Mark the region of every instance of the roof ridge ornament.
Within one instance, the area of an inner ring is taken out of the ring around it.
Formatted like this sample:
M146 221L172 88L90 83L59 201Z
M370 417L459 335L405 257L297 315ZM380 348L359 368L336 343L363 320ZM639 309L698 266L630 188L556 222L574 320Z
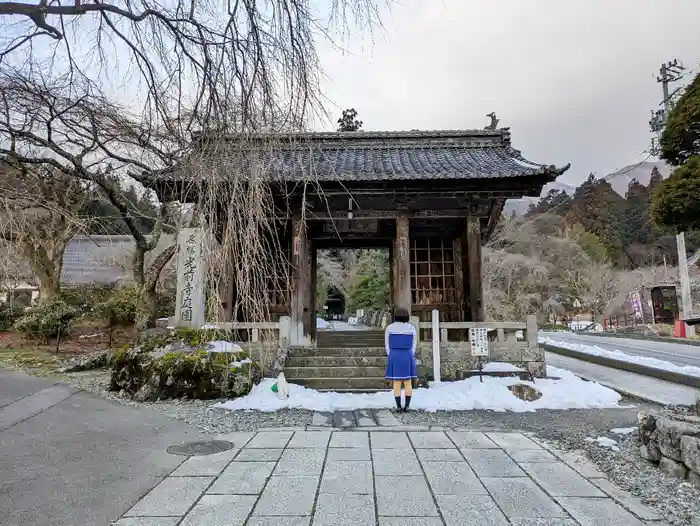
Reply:
M496 112L492 112L486 115L486 116L490 118L491 120L490 124L483 129L488 130L496 130L499 120L496 116Z

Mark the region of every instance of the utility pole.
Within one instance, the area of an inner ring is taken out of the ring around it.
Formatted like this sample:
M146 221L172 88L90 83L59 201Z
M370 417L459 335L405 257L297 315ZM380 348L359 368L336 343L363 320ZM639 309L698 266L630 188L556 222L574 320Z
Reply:
M652 154L658 155L658 139L667 122L672 107L673 97L681 88L676 89L673 93L668 92L670 83L676 82L683 78L684 66L675 59L661 65L660 73L657 77L657 82L661 83L663 92L662 110L652 111L652 117L650 121L651 130L657 134L657 142L652 141ZM682 231L676 236L681 288L681 296L683 319L692 318L692 301L686 253L685 235ZM691 337L695 335L695 327L686 324L686 336Z

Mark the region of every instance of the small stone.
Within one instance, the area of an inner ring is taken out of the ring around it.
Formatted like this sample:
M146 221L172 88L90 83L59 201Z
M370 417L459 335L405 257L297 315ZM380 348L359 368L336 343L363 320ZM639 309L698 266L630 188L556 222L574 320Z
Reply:
M637 419L639 427L639 436L641 441L645 445L649 442L651 434L655 431L656 427L656 417L650 413L644 412L638 412Z
M684 480L686 477L688 471L685 465L680 462L674 460L667 457L662 457L659 463L659 469L663 472L671 476Z
M700 474L696 473L692 471L689 471L687 481L698 488L700 488Z
M681 438L685 436L700 437L700 425L696 425L689 423L676 421L665 418L658 418L656 422L656 429L650 439L656 440L663 455L677 461L681 461Z
M651 441L646 445L642 444L640 447L640 452L642 457L649 461L656 463L660 461L661 457L661 453L658 446L655 442Z
M681 439L681 461L691 470L700 475L700 438L688 436L683 436Z
M516 384L508 386L508 389L518 398L524 401L528 401L529 402L537 400L542 397L542 393L536 389L530 386L523 384Z

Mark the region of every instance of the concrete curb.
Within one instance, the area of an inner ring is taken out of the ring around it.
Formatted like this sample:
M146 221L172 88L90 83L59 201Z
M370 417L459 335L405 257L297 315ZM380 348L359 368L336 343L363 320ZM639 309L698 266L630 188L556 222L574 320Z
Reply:
M700 377L698 377L651 367L635 363L618 360L602 356L594 355L582 352L546 344L540 344L540 347L548 351L572 358L600 365L625 371L655 378L700 389Z
M696 346L700 347L700 340L655 336L647 336L642 334L632 333L623 333L604 332L600 333L581 331L575 333L581 335L601 337L607 337L625 339L630 339L651 341Z

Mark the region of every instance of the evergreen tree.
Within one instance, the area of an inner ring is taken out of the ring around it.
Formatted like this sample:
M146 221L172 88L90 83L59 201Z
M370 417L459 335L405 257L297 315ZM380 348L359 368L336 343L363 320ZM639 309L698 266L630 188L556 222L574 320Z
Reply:
M570 208L572 199L564 190L551 189L537 204L531 204L528 209L526 216L551 212L562 216L567 214Z
M357 119L357 111L353 108L343 110L341 118L337 119L338 127L337 131L344 132L351 132L358 131L362 128L363 122Z

